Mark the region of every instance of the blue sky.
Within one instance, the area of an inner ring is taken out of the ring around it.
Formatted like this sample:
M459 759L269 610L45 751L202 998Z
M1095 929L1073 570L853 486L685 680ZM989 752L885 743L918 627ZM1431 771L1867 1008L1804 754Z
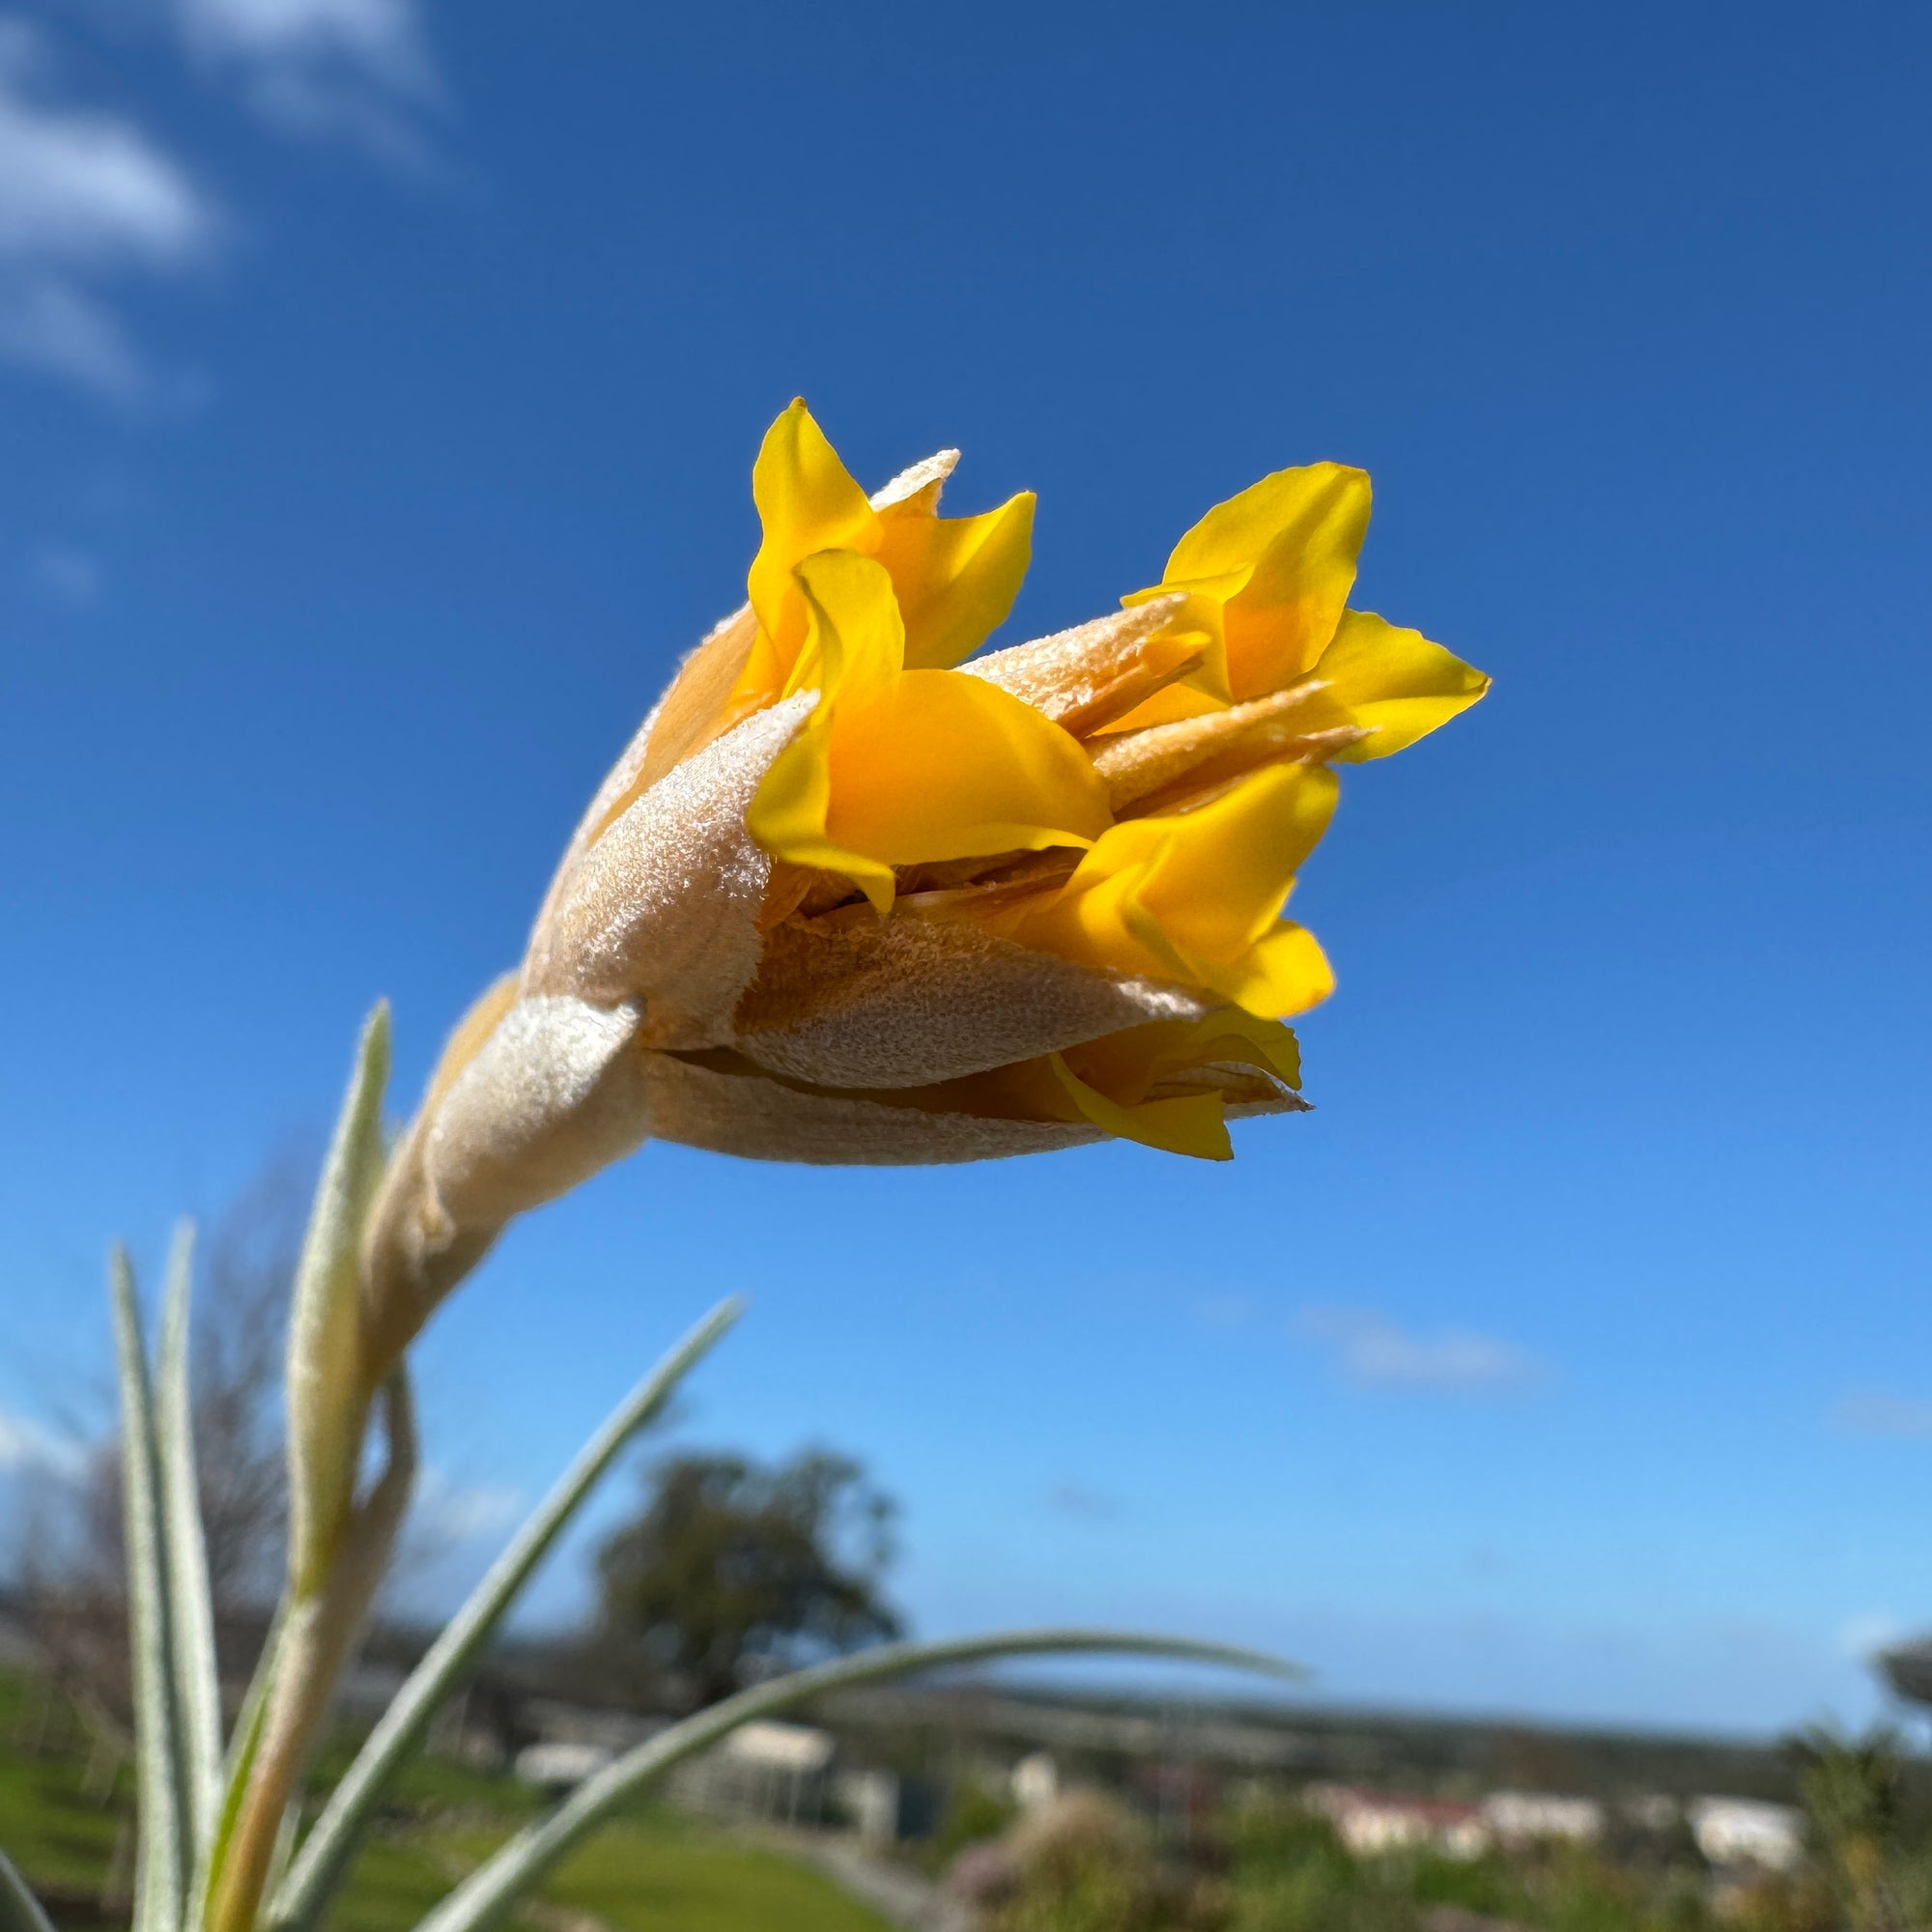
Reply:
M392 0L75 0L0 23L0 988L10 1127L0 1177L0 1463L28 1463L105 1354L100 1257L116 1231L155 1262L176 1210L217 1208L278 1142L327 1121L368 1003L393 998L404 1105L459 1009L514 955L564 834L680 652L737 600L755 538L748 469L764 424L800 391L863 478L957 443L956 509L1039 489L1035 565L1009 638L1104 611L1208 504L1281 465L1335 457L1372 469L1378 502L1355 601L1438 638L1496 675L1489 702L1404 758L1359 772L1295 901L1338 964L1340 993L1301 1026L1314 1115L1242 1129L1229 1168L1115 1148L975 1169L881 1174L757 1168L657 1147L513 1232L422 1350L432 1460L471 1503L533 1492L652 1354L724 1290L747 1290L753 1315L694 1385L684 1435L776 1452L817 1438L861 1452L907 1506L902 1594L922 1630L1094 1616L1291 1648L1329 1698L1761 1729L1870 1703L1859 1646L1932 1617L1932 1371L1924 1018L1928 525L1928 19L1920 10L1738 8L520 8Z

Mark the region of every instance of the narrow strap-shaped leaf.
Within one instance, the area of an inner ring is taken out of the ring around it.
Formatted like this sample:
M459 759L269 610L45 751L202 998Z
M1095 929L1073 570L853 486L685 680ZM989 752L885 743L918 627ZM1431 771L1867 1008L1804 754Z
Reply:
M187 1774L192 1835L197 1855L205 1850L216 1822L221 1776L220 1702L211 1596L194 1445L188 1344L194 1226L185 1220L178 1228L171 1255L161 1335L157 1427L171 1591L173 1676Z
M4 1852L0 1850L0 1932L55 1932L52 1924L18 1871Z
M301 1599L318 1591L351 1520L373 1389L363 1379L358 1298L360 1238L370 1201L379 1185L385 1158L381 1114L389 1063L389 1026L386 1004L376 1007L362 1032L354 1068L319 1182L298 1263L291 1315L287 1380L291 1596Z
M385 1791L425 1733L437 1710L488 1639L529 1577L610 1465L636 1434L661 1412L682 1379L738 1319L743 1302L732 1296L706 1316L617 1406L509 1543L391 1702L313 1827L268 1918L280 1932L306 1932L326 1911Z
M1154 1635L1082 1630L1043 1630L941 1642L882 1646L828 1662L737 1693L666 1730L585 1780L547 1817L517 1834L473 1872L420 1922L415 1932L476 1932L495 1923L540 1882L566 1854L635 1791L749 1720L781 1712L827 1691L944 1665L1013 1656L1077 1652L1144 1655L1216 1664L1290 1679L1302 1674L1297 1666L1250 1650Z
M189 1932L201 1932L231 1893L229 1865L239 1852L265 1862L273 1829L250 1802L252 1780L264 1771L264 1750L273 1743L271 1719L291 1701L281 1677L313 1662L298 1629L311 1620L294 1611L319 1595L351 1529L371 1394L361 1377L357 1298L360 1231L384 1163L382 1110L390 1056L387 1005L379 1004L365 1024L318 1185L298 1262L291 1315L287 1371L290 1574L270 1642L265 1649L228 1756L216 1826L196 1880ZM325 1703L333 1684L306 1687ZM243 1889L253 1892L266 1873L257 1868ZM278 1765L277 1777L292 1776L288 1765Z
M191 1858L185 1759L172 1680L171 1589L151 1383L130 1265L125 1251L116 1245L110 1268L120 1380L124 1498L137 1764L138 1853L134 1932L177 1932Z

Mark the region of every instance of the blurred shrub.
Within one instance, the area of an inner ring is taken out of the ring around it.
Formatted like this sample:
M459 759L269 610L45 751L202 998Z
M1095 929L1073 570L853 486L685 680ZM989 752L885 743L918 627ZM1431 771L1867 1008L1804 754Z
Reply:
M935 1867L946 1870L966 1848L1000 1836L1012 1825L1016 1811L1010 1801L977 1779L963 1778L954 1783L930 1843L929 1858Z
M1165 1893L1144 1828L1122 1804L1097 1793L1077 1790L1061 1796L1021 1821L1008 1839L1014 1876L1011 1896L986 1918L987 1932L1168 1932L1188 1926L1189 1902Z

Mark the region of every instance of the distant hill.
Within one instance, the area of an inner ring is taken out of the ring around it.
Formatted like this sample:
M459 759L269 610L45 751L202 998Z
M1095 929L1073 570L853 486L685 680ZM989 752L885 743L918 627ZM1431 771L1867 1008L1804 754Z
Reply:
M1301 1779L1333 1779L1443 1794L1522 1787L1612 1798L1640 1791L1681 1797L1715 1791L1790 1803L1795 1796L1792 1770L1779 1741L1566 1727L1502 1719L1327 1708L1272 1700L1183 1698L980 1681L865 1690L824 1700L817 1717L838 1730L869 1733L889 1753L895 1737L902 1754L939 1736L1047 1748L1071 1759L1166 1758Z

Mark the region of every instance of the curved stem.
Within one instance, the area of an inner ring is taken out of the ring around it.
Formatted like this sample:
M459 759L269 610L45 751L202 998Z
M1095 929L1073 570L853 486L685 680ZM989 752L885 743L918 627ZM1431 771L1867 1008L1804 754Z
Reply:
M413 1486L416 1454L413 1409L406 1375L400 1370L384 1386L387 1460L383 1475L355 1508L336 1556L315 1589L286 1605L260 1747L248 1776L221 1868L211 1886L208 1932L252 1932L271 1874L282 1822L333 1701L334 1690L388 1562Z

